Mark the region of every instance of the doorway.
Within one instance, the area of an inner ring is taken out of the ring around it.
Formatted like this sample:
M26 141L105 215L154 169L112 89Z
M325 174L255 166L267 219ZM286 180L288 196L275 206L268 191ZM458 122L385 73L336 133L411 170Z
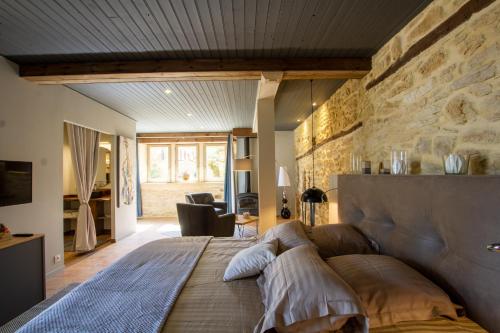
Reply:
M95 225L97 242L96 247L96 251L110 244L112 239L112 208L111 201L113 188L111 182L112 158L112 144L113 136L105 133L101 133L99 143L99 155L96 179L89 205L91 209ZM67 128L64 125L63 164L63 206L64 210L63 221L64 257L66 267L86 257L89 253L78 254L75 250L75 233L78 214L78 209L80 205L77 194L75 173L69 143Z

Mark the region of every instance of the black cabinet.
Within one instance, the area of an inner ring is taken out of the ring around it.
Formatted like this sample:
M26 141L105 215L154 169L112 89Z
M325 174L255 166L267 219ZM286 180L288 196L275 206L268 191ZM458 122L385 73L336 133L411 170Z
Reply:
M13 239L5 241L0 241L0 326L37 304L45 299L45 279L44 256L44 235L35 235L31 237L21 238L14 237Z

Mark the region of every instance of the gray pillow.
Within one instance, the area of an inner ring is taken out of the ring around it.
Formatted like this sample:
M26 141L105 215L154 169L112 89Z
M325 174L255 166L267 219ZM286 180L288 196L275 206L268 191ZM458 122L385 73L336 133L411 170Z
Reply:
M280 332L318 332L326 330L336 330L348 327L356 332L368 332L368 325L364 310L358 297L349 285L342 280L321 258L313 247L306 245L302 245L289 250L279 256L265 268L261 275L257 280L266 312L253 332L263 332L273 328Z
M326 258L342 255L355 254L376 254L379 252L373 247L379 247L371 241L365 236L355 227L349 224L340 224L329 224L312 227L304 225L304 229L307 235L317 247L321 257Z
M230 281L256 275L260 273L269 263L275 259L278 246L278 239L272 239L270 241L259 243L238 252L231 260L225 271L223 279L225 281Z
M289 221L291 222L282 223L270 229L264 234L260 240L261 242L265 242L274 239L279 239L278 251L278 255L289 249L302 245L309 245L315 247L314 243L309 239L305 233L300 221Z
M445 316L453 319L457 318L455 307L446 293L414 269L393 257L380 255L346 255L329 258L326 262L340 277L352 287L360 298L368 314L370 322L370 328L392 325L399 322L427 320L440 316Z

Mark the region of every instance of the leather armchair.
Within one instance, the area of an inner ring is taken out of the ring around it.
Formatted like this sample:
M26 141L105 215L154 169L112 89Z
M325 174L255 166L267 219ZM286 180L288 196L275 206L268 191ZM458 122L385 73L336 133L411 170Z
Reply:
M213 205L195 204L177 203L177 210L182 236L203 236L226 237L234 237L235 221L236 219L235 214L230 214L216 215Z
M227 203L223 201L216 201L211 193L190 193L185 195L187 204L188 203L195 204L200 204L209 205L213 206L217 215L227 214Z

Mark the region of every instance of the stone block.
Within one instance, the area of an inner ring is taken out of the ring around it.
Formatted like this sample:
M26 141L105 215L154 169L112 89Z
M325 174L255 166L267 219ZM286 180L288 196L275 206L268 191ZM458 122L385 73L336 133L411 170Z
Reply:
M492 87L490 84L486 83L477 83L479 84L475 84L469 87L469 92L473 95L477 97L481 97L490 94L492 91Z
M420 137L418 140L416 145L415 146L415 152L418 154L431 154L432 152L432 139L429 137Z
M445 107L445 111L448 118L451 121L455 124L464 124L471 120L475 118L476 111L474 109L471 102L465 97L466 96L462 94L452 98Z
M460 141L466 143L485 144L489 144L500 143L500 136L498 132L492 129L476 128L469 130L461 136Z
M482 99L479 105L478 112L480 116L487 120L491 122L496 122L500 120L500 90Z
M446 54L443 50L439 50L439 51L431 55L420 64L418 70L421 75L426 76L433 72L440 67L445 64L446 60Z
M441 135L433 138L433 154L437 157L441 158L445 155L450 153L454 151L454 149L456 141L456 137L450 136L441 136Z
M467 64L470 69L475 69L488 66L492 64L500 58L500 43L497 42L481 51L481 52L477 53L472 57L468 58Z
M486 39L485 39L484 35L480 34L473 34L466 37L459 45L459 49L460 53L466 56L469 56L473 54L477 49L483 45Z
M466 74L461 77L453 82L450 87L453 90L457 90L470 85L477 83L482 82L491 78L495 77L496 73L496 67L492 64L483 66L479 69Z

